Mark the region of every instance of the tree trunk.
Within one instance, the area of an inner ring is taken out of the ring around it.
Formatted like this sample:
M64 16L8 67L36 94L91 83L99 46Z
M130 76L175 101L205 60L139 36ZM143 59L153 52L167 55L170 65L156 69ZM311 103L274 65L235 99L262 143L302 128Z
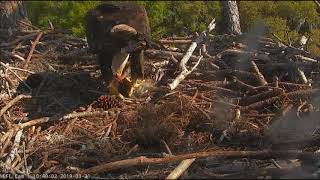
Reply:
M31 29L29 28L31 27L27 25L32 23L28 20L27 13L24 3L21 1L0 1L0 28L3 29L8 29L22 31Z
M222 5L222 9L225 25L226 23L228 33L237 35L241 35L242 34L240 25L240 21L238 8L237 3L236 1L231 1L227 0L229 1L221 1Z

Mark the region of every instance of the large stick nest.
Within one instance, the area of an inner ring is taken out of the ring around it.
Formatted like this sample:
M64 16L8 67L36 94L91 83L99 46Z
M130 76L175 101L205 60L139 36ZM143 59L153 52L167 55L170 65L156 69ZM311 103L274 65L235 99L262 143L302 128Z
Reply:
M81 170L106 162L110 162L142 155L153 157L162 157L167 153L179 154L212 150L227 150L296 149L311 152L318 150L319 104L319 58L305 51L267 37L251 35L231 36L232 35L207 36L205 44L207 51L202 48L197 48L186 65L192 67L200 56L199 49L204 57L196 69L172 91L161 89L179 74L179 62L188 46L195 37L167 38L162 41L166 43L165 50L146 50L146 83L140 89L140 95L133 98L122 100L114 96L108 95L93 54L89 54L85 40L54 31L44 31L38 42L34 41L40 32L16 32L0 43L1 98L0 103L1 114L0 129L0 163L2 171L14 174L22 174L29 177L39 174L55 174L76 173ZM275 164L271 159L253 160L246 164L243 159L219 161L208 157L195 162L189 172L184 174L182 178L201 177L235 177L231 172L245 178L251 177L256 178L260 176L263 168L271 167ZM94 177L117 178L165 178L174 167L174 163L144 167L140 167L117 170L107 173L90 174ZM285 167L304 168L296 163L279 160L276 161ZM282 173L271 171L264 175L288 177L287 168ZM303 170L302 177L311 177L311 172ZM20 129L19 122L22 127L22 136L18 133ZM251 173L243 174L245 167ZM34 50L30 41L35 45ZM19 97L17 101L12 100Z

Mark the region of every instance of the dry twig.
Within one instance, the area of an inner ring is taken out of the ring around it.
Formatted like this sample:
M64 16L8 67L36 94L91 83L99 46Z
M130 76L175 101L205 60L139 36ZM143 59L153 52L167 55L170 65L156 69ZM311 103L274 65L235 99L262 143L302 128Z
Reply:
M11 46L18 43L19 42L23 40L26 40L38 34L38 30L37 32L32 33L22 36L19 37L13 41L6 43L2 43L1 42L0 47L4 47Z
M8 103L7 104L7 105L3 107L0 111L0 117L2 117L5 112L11 107L16 104L16 103L22 99L29 99L33 97L29 95L24 95L22 94L15 97L15 98Z
M26 60L24 67L26 68L28 65L28 64L32 57L33 51L34 53L35 48L43 34L43 32L41 32L37 35L36 39L32 42L32 45L29 53Z
M250 61L252 66L254 69L254 70L258 76L259 77L259 81L261 86L267 85L268 83L265 79L261 72L260 71L258 67L254 61Z
M187 70L186 68L175 78L173 82L168 85L171 90L173 90L179 85L181 81L185 79L188 75L194 71L199 64L202 58L202 56L201 56L198 61L192 68L191 70Z
M168 179L178 179L191 165L195 160L195 158L191 158L193 159L189 159L183 160L169 175L165 178Z
M11 169L11 164L13 160L16 155L16 153L17 153L21 138L23 130L19 130L16 135L15 138L12 148L8 156L7 157L5 164L6 164L6 168L7 170Z
M174 156L162 158L148 158L144 156L137 157L135 158L106 163L83 170L78 173L83 174L87 174L105 172L122 168L130 167L140 165L162 164L166 163L170 163L187 159L198 158L212 157L221 158L246 158L259 159L264 160L262 159L277 158L289 158L306 159L310 160L311 159L315 159L319 157L319 155L312 153L308 152L294 151L213 151L211 152L200 152L188 154L185 154Z
M215 19L213 19L209 24L205 31L202 32L191 44L185 55L180 62L180 67L182 71L185 71L186 69L186 64L190 58L193 52L196 48L198 44L202 42L208 33L212 31L215 27Z

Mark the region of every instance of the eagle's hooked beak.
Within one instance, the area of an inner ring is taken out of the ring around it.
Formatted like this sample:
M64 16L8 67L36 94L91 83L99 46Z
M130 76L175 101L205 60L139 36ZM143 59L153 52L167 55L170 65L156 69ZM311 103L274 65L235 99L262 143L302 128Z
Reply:
M120 24L113 26L111 30L110 31L111 36L118 37L122 38L129 39L132 37L137 35L138 34L136 30L132 27L125 24Z
M125 75L123 75L123 71L125 68L129 58L129 54L125 52L123 50L116 54L115 54L112 60L111 70L112 69L114 76L114 77L111 83L108 88L109 88L110 93L118 96L123 99L123 95L119 92L119 87L125 77Z

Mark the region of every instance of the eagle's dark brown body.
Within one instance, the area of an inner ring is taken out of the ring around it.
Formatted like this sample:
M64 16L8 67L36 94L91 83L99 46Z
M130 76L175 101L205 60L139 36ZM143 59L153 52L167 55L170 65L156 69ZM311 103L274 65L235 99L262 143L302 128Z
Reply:
M99 5L87 13L86 20L86 32L87 40L90 50L98 55L98 59L103 77L108 84L113 79L113 74L111 68L112 60L116 53L120 52L121 48L125 48L129 43L134 44L145 40L140 37L150 37L150 30L148 18L145 8L133 2L122 2L112 3L108 2ZM143 65L144 57L143 48L139 48L130 53L130 59L129 57L131 72L131 79L143 78ZM110 32L112 28L120 24L125 24L135 29L139 36L130 37L122 36L113 36Z

